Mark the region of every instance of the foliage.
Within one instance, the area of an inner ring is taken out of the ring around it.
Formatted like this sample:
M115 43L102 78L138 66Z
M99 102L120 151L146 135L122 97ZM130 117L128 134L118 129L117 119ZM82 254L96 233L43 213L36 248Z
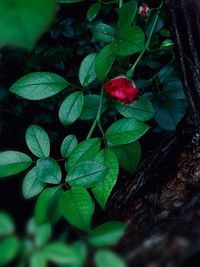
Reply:
M31 267L39 266L44 267L50 262L62 266L83 266L90 252L94 252L94 261L97 267L106 266L125 266L125 262L108 248L120 240L125 231L125 224L115 221L109 221L97 226L94 222L94 212L106 208L106 204L121 172L133 174L136 170L141 158L141 138L150 131L175 130L178 123L184 115L187 107L182 86L176 67L172 41L165 23L165 15L162 1L157 6L149 0L150 15L144 16L139 15L139 1L133 0L127 1L109 0L103 1L59 0L56 5L55 0L42 1L9 1L5 0L0 2L0 42L3 52L9 46L13 47L11 54L15 55L19 53L23 71L14 75L10 81L6 81L0 95L0 118L4 124L4 111L8 102L12 102L12 107L8 112L20 117L28 118L29 122L23 135L27 148L23 146L18 149L3 150L0 154L0 179L4 180L8 176L19 174L25 171L21 192L26 200L37 196L33 217L23 238L17 235L12 218L6 213L0 212L0 265L3 266L17 258L19 267L23 267L29 262ZM134 81L139 92L139 99L126 104L106 94L103 88L105 82L120 76ZM61 237L55 240L53 234L55 225L64 219L66 229L73 229L77 241L71 242L67 235L70 230L63 231ZM82 21L73 17L62 17L68 7L77 10L85 9ZM56 6L59 11L53 24L40 41L36 43L52 21L56 11ZM30 110L34 106L34 113ZM8 79L7 72L4 77Z

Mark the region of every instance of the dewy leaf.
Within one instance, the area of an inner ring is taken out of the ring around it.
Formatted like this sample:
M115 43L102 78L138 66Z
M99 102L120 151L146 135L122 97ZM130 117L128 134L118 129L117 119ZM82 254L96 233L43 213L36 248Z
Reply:
M68 83L65 79L58 75L53 73L47 72L34 72L26 75L22 77L11 86L10 91L15 94L23 98L30 100L39 100L47 98L59 93L67 87L68 87Z
M87 188L97 185L97 183L102 181L106 175L108 169L107 168L105 165L95 161L84 161L76 165L71 169L69 171L68 175L66 179L66 182L68 182L70 186L81 186Z
M29 50L33 50L34 46L42 34L46 31L48 27L53 21L54 16L56 12L56 0L48 0L44 1L38 0L14 0L10 1L6 0L1 0L0 3L0 46L14 46Z
M0 266L3 266L9 264L16 256L20 247L20 245L19 241L16 237L12 236L8 236L8 237L0 241Z
M127 171L131 173L135 172L140 160L141 156L141 150L140 143L137 141L135 142L124 145L116 146L110 146L110 149L114 152L117 157L120 167Z
M105 134L107 141L113 144L126 144L131 143L137 140L147 132L150 127L146 124L144 122L138 121L132 118L123 118L125 119L121 119L113 123L107 130Z
M96 53L93 53L86 56L81 63L79 71L79 80L82 86L85 87L86 87L95 80L96 76L94 65L96 56Z
M133 22L137 12L137 2L132 0L127 3L124 4L119 10L119 17L118 26L120 27L128 25L131 25Z
M96 74L98 78L100 81L104 79L109 72L115 60L116 56L114 52L114 49L112 44L108 44L110 45L105 46L99 53L96 57L95 64L95 68Z
M44 129L37 125L30 125L27 130L26 132L26 136L25 137L27 145L31 152L40 158L47 157L49 156L50 152L50 141L48 135Z
M0 177L3 177L16 174L28 168L32 163L32 159L24 153L16 151L6 151L0 153Z
M51 188L46 188L40 195L36 203L34 215L35 221L39 224L43 223L48 220L49 221L53 223L57 221L57 220L60 216L60 211L58 207L58 200L60 196L61 193L63 192L61 188L59 187L55 187Z
M131 55L138 52L142 51L144 48L145 43L144 42L144 34L140 27L136 26L129 26L125 25L127 26L121 27L119 28L118 35L116 38L114 43L113 44L115 53L120 56L126 56Z
M150 101L146 97L142 96L141 96L138 101L134 101L133 103L129 104L122 104L118 102L116 105L116 107L119 113L125 117L130 118L134 118L138 120L145 121L152 119L155 113L154 109Z
M80 120L87 120L94 119L97 115L98 110L100 101L100 96L98 95L89 94L89 95L84 96L84 104L83 109L80 116L79 117ZM107 99L103 98L101 112L101 114L106 110L107 106L106 100Z
M67 163L67 169L70 169L77 164L87 160L93 160L100 148L101 143L100 139L96 138L93 138L83 141L77 145L71 154Z
M91 231L88 238L90 244L97 247L102 247L114 245L117 243L124 234L126 226L125 224L117 221L112 221L101 225Z
M40 159L37 161L36 170L36 174L38 178L41 182L52 184L59 184L61 180L61 170L59 164L54 160L50 158L43 158L45 159Z
M62 157L66 159L67 158L68 158L76 146L77 146L78 142L78 141L75 135L67 135L69 136L65 137L62 143L61 148L61 153Z
M107 202L109 196L117 180L119 170L118 161L115 155L112 151L112 150L107 148L100 151L95 158L95 160L99 162L104 164L108 169L108 171L106 175L102 181L98 183L95 187L92 188L92 191L96 199L100 206L104 209Z
M44 183L39 180L37 174L36 167L35 167L29 171L26 175L23 182L22 189L23 196L27 199L31 198L37 195L44 189L45 185Z
M15 229L14 223L11 217L6 213L2 211L0 211L0 237L7 235L9 235L13 233Z
M95 19L99 12L101 8L101 3L97 2L93 4L92 4L88 10L87 13L87 18L89 22L90 20L90 22Z
M95 253L95 259L96 267L126 267L126 265L122 258L121 259L118 255L111 251L107 250L100 250Z
M81 113L83 107L84 101L83 93L81 92L74 92L65 98L65 99L62 103L59 110L59 118L61 122L64 126L67 126L71 124L75 121L77 120Z
M81 187L75 187L71 189L70 190L63 193L60 199L60 208L61 212L67 221L74 226L82 230L87 232L90 231L91 225L91 221L95 206L91 197L87 190Z
M54 242L49 244L45 247L45 248L44 252L47 259L52 262L58 264L76 264L79 262L78 257L75 250L70 246L62 242Z
M103 23L99 22L92 28L92 33L94 37L97 41L108 43L110 43L114 41L115 39L116 33L115 29L108 25Z

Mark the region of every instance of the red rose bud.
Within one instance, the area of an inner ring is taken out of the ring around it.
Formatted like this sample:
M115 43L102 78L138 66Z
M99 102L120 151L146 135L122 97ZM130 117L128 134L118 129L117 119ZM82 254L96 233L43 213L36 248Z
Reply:
M110 96L117 99L122 102L126 104L132 103L133 101L138 99L139 95L138 88L137 90L136 86L133 81L129 79L126 77L117 77L115 78L110 80L103 85L103 87L106 93Z
M149 9L147 5L144 5L140 7L139 10L139 14L143 15L144 16L148 16L149 14Z

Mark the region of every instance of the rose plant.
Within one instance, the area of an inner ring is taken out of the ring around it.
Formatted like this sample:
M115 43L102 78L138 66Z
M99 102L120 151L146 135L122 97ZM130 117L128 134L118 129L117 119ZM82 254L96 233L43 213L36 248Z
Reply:
M106 209L106 204L121 172L133 174L136 170L141 156L140 139L150 131L175 130L177 124L185 114L186 104L179 76L175 66L173 44L166 46L166 41L171 41L169 31L166 27L162 0L157 6L149 0L143 7L135 0L125 1L88 1L83 29L77 20L57 20L47 33L56 42L56 46L49 47L37 41L46 28L51 23L57 8L62 12L68 4L80 9L86 2L79 0L62 0L56 1L48 0L49 9L44 8L41 0L36 0L31 4L27 1L16 1L18 9L8 6L5 0L0 3L0 10L6 11L13 8L13 13L21 20L22 24L15 25L15 15L12 19L5 15L0 20L0 42L3 47L8 45L28 50L29 55L24 73L11 84L8 95L18 101L22 113L25 105L28 109L32 102L38 107L43 107L54 112L54 117L63 127L65 137L61 139L55 126L53 130L59 150L55 152L53 135L40 124L40 120L35 117L27 128L24 137L29 152L10 149L0 152L0 177L4 178L24 172L22 187L22 193L25 199L37 198L32 219L28 224L25 238L18 238L15 234L14 223L11 217L2 211L0 215L0 265L5 265L17 257L19 266L47 266L49 261L61 266L84 266L87 256L87 251L94 252L94 261L97 267L106 266L125 266L125 261L108 248L115 244L124 234L125 224L111 219L97 226L94 219L95 209ZM49 242L52 230L64 218L68 229L72 227L76 237L75 242L66 241L65 234L58 239ZM60 35L68 39L69 43L77 42L75 48L59 46ZM68 61L73 60L73 52L81 59L74 69L67 69ZM48 65L50 60L58 72L52 72L50 67L43 69L39 62L42 58ZM8 24L8 35L3 32L3 24ZM27 32L26 39L22 35L22 30ZM150 7L152 13L147 17L149 9L147 3ZM64 53L68 53L67 62ZM27 9L28 16L24 15ZM29 25L28 18L32 21Z

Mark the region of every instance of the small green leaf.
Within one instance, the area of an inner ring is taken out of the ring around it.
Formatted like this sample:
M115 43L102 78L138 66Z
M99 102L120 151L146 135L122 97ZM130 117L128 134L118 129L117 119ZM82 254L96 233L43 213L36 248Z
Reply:
M117 157L120 167L127 171L131 173L135 172L140 160L141 156L141 150L140 143L137 141L135 142L124 145L116 146L110 146L110 149L114 152Z
M61 122L64 126L67 126L71 124L75 121L77 120L81 113L83 107L84 101L83 93L81 92L74 92L65 98L65 99L62 103L59 110L59 118Z
M147 132L150 127L146 124L142 122L136 120L132 118L123 118L125 119L121 119L113 123L107 130L105 134L107 141L113 144L126 144L131 143L137 140Z
M67 168L70 169L77 164L87 160L93 160L100 148L101 143L100 139L96 138L93 138L83 141L77 145L71 154L67 163Z
M70 246L64 243L60 242L54 242L49 244L48 244L45 249L45 255L48 260L54 263L59 264L74 264L78 263L78 258L76 253L74 249Z
M184 94L182 82L179 80L176 80L169 82L164 85L164 89L163 89L162 93L167 95L168 97L176 99L185 99L185 94Z
M81 2L84 0L57 0L57 3L76 3Z
M19 240L15 237L14 236L10 236L0 241L0 266L4 266L8 264L12 261L13 261L17 254L20 246Z
M145 37L144 39L144 34L140 27L136 26L127 26L119 28L119 30L117 38L115 40L114 45L115 53L120 56L126 56L131 55L138 52L142 51L144 48L145 42L144 44Z
M69 184L71 186L81 186L87 188L95 186L99 182L101 182L104 178L106 174L108 169L107 168L105 165L98 162L92 161L84 161L76 165L71 169L70 169L67 177L66 180Z
M48 135L45 131L44 129L37 125L30 125L27 130L26 133L26 137L25 135L27 145L31 152L39 158L48 157L50 153L50 141Z
M52 233L52 228L50 224L48 223L44 223L46 224L39 225L39 226L36 231L35 236L35 246L36 244L37 248L39 248L44 247L42 246L46 245L50 238Z
M104 209L107 202L109 196L117 180L119 170L118 161L115 155L110 149L107 148L100 151L95 158L95 160L99 162L104 164L108 169L108 171L106 175L102 181L92 188L92 191L94 195L100 206Z
M16 151L6 151L0 153L0 177L3 177L13 175L21 172L28 168L32 163L32 159L24 153Z
M142 96L141 96L138 101L134 101L133 103L129 104L125 104L117 103L116 107L119 113L125 117L130 118L134 118L138 120L145 121L152 119L155 113L154 109L151 103L146 97Z
M77 241L72 244L72 248L76 251L78 262L79 260L79 263L75 265L71 265L70 267L83 267L87 258L87 255L88 253L86 245L81 241Z
M97 115L98 110L100 101L100 97L99 95L95 95L89 94L91 95L86 95L84 98L84 104L82 112L80 116L79 117L80 120L87 120L94 119ZM102 102L101 114L106 110L107 106L106 99L104 98Z
M122 258L121 259L118 255L111 251L107 250L98 250L95 255L95 259L96 267L126 267L126 265Z
M59 184L61 180L61 172L59 164L54 160L50 158L43 158L45 159L40 159L37 161L36 170L36 174L38 178L41 182L52 184Z
M124 234L126 226L124 223L119 222L115 221L111 221L101 225L91 231L88 238L90 244L97 247L102 247L114 245L119 241Z
M100 22L101 23L97 23L92 29L92 33L94 37L97 41L108 43L110 43L114 41L115 39L116 33L115 29L108 25Z
M15 228L14 223L11 217L7 213L0 211L0 237L14 233Z
M95 63L96 53L93 53L86 56L81 63L79 71L79 80L82 86L85 87L86 87L95 80L96 76L94 65Z
M26 175L23 182L22 189L23 196L27 199L31 198L37 195L44 189L45 185L45 184L38 179L36 167L35 167L31 169Z
M35 221L39 224L43 223L48 220L49 221L53 223L57 221L57 220L60 216L60 212L58 206L58 200L62 191L63 190L59 187L55 187L51 188L46 188L40 195L36 203L34 215Z
M87 13L87 18L89 22L90 20L90 22L95 19L99 12L101 8L101 3L97 2L93 4L92 4L88 10Z
M129 2L124 4L119 10L119 17L118 26L121 27L128 25L131 25L133 22L137 12L137 2L135 1L129 1Z
M69 223L82 230L87 232L90 231L91 225L91 221L95 206L91 197L87 190L81 187L74 187L68 191L63 193L60 199L60 208L61 212L65 218Z
M34 72L26 75L22 77L11 86L10 91L15 94L23 98L31 100L39 100L47 98L59 93L63 90L68 87L68 82L63 78L56 74L48 72Z
M33 49L36 43L40 37L47 29L49 25L53 22L54 16L56 12L56 4L55 0L49 0L43 1L37 0L33 1L21 0L15 0L11 1L5 0L1 0L0 3L0 46L14 46L25 49L29 50L29 51Z
M33 253L30 259L30 267L47 267L47 261L45 253L42 251L37 251Z
M61 147L61 153L62 157L66 159L67 158L68 158L76 146L77 146L78 142L78 141L75 135L68 135L63 141Z
M112 44L108 44L110 45L105 46L99 53L96 57L95 64L95 68L96 74L98 78L100 81L104 79L106 77L110 70L115 60L116 56L114 52L114 48Z

